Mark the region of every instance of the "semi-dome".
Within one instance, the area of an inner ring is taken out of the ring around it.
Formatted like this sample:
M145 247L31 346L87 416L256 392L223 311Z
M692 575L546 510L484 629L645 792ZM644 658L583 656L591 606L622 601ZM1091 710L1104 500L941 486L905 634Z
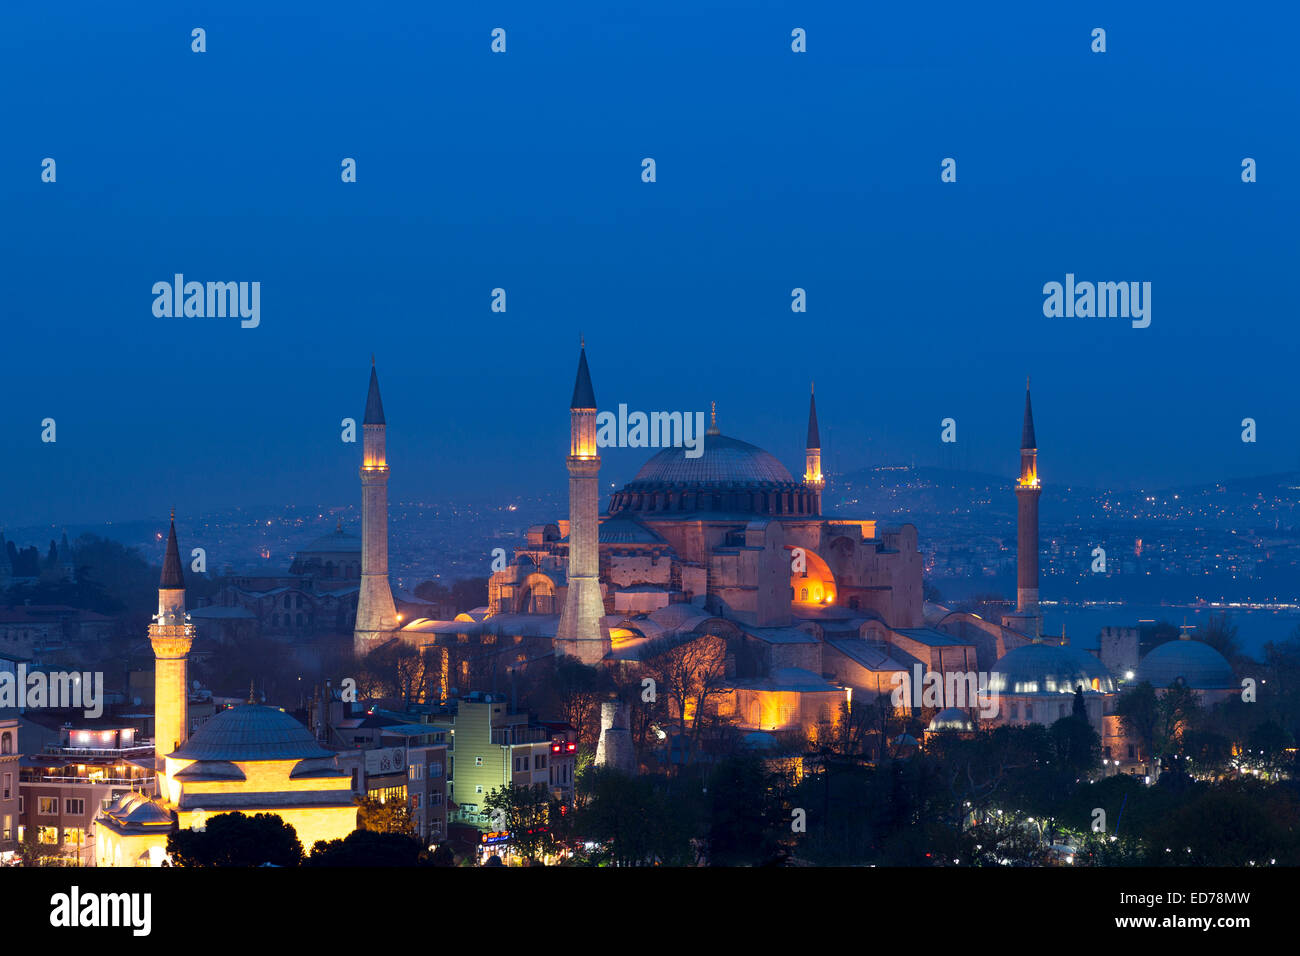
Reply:
M332 752L321 747L309 730L292 717L276 708L252 704L244 704L220 712L206 722L177 750L168 756L178 759L237 762L275 760L298 760L333 756Z
M1104 693L1114 693L1114 679L1106 667L1095 657L1086 651L1069 646L1043 643L1031 643L1012 650L997 661L989 680L990 689L1000 694L1073 694L1078 686L1082 686L1085 693L1094 691Z
M1137 680L1150 682L1157 689L1166 688L1180 679L1187 686L1194 689L1222 689L1235 687L1236 683L1231 665L1219 652L1209 645L1192 639L1178 639L1161 644L1143 658L1137 670Z
M664 448L650 458L631 481L611 497L608 513L634 512L643 520L672 518L672 512L724 512L733 514L806 515L816 514L815 497L811 489L795 479L781 462L768 452L747 442L719 434L706 434L700 456L689 458L684 447Z
M929 732L953 731L958 732L971 732L975 730L974 722L966 712L954 707L950 707L941 711L932 719L927 728Z

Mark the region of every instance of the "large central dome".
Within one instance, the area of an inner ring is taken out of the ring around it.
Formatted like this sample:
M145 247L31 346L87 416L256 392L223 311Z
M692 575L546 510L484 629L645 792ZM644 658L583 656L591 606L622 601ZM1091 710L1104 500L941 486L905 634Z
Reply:
M705 434L701 455L687 458L685 447L664 448L648 460L631 482L610 498L609 515L635 511L642 519L683 517L704 512L737 516L760 515L808 516L817 513L815 494L806 485L795 480L781 462L763 449L741 440L717 434Z
M705 435L702 454L695 458L686 457L686 448L665 448L652 457L640 470L627 488L631 490L644 483L685 484L722 484L726 483L787 485L795 482L789 472L774 456L747 442L721 435Z

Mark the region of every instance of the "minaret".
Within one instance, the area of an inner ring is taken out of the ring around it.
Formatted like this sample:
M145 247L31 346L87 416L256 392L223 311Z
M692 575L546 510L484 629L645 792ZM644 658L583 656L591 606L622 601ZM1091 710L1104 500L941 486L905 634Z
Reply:
M1041 616L1039 608L1038 569L1038 503L1041 490L1037 467L1037 451L1029 388L1029 381L1027 377L1024 417L1022 430L1020 475L1016 488L1018 503L1018 550L1017 615L1033 618L1033 637L1041 636Z
M387 488L389 468L386 462L385 420L373 357L363 424L364 457L360 470L363 497L362 526L363 541L360 586L354 635L354 653L359 657L387 640L399 624L388 575L387 524Z
M187 739L188 717L187 657L193 642L194 626L186 622L185 587L174 522L173 511L159 589L158 612L149 628L149 635L155 658L155 702L154 729L157 794L167 798L166 755L175 751Z
M810 401L806 449L806 470L804 476L804 483L813 494L813 514L821 515L821 496L825 483L821 470L821 460L820 441L815 402L815 396L812 386L810 386Z
M583 342L571 404L571 445L567 461L569 473L569 541L567 593L558 624L555 649L557 655L570 655L589 665L596 665L610 650L610 637L602 622L605 611L599 580L598 515L599 498L598 477L600 463L596 440L596 405Z

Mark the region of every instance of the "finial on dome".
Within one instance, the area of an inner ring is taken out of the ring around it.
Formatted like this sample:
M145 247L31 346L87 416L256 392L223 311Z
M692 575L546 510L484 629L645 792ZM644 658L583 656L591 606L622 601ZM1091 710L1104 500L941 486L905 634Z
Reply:
M251 704L255 704L257 703L255 695L254 683L254 679L250 678L250 684L249 697L247 703Z
M342 531L341 520L341 516L337 520L336 528L336 532L341 533Z
M714 436L721 434L717 424L716 407L716 400L711 403L711 422L710 426L705 434Z
M372 367L376 366L375 365L375 353L372 352Z
M580 332L580 348L585 349L585 335Z

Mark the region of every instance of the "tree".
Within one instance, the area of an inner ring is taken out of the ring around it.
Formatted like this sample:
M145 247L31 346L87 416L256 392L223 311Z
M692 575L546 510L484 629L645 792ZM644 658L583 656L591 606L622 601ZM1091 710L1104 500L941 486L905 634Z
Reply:
M252 867L266 865L285 867L299 867L303 858L303 848L294 828L276 814L260 813L250 816L237 812L217 814L208 819L203 830L186 829L173 831L168 837L167 850L174 865L180 867Z
M433 865L428 853L416 838L400 833L358 829L342 839L316 842L308 858L303 865L309 867L409 867Z
M701 720L711 700L722 695L725 672L726 643L722 638L707 634L683 643L654 658L652 665L659 674L658 692L667 698L678 724L678 730L685 745L682 763L689 765L698 747L700 732L703 725Z
M601 848L591 858L598 863L608 862L617 866L686 865L696 862L692 840L700 832L698 789L663 775L631 775L607 766L592 766L577 778L577 801L570 821L565 824L566 835L573 839L599 844Z
M576 738L580 745L594 753L599 729L596 713L597 702L600 698L600 675L594 668L566 654L555 661L552 686L561 717L575 730Z
M456 581L452 587L452 599L458 612L463 613L488 605L489 601L487 578L483 577L476 577Z
M752 754L740 753L717 763L709 777L709 815L706 839L710 866L753 865L772 862L777 858L782 836L790 832L789 818L773 798L772 783L761 759Z
M510 834L510 846L530 864L544 856L553 848L553 838L549 825L551 808L548 790L542 783L526 787L505 786L491 791L484 800L483 806Z
M1095 769L1100 758L1101 741L1098 735L1085 716L1081 717L1076 714L1062 718L1053 723L1050 729L1057 760L1064 770L1077 776L1085 776Z
M410 812L405 802L394 800L381 801L370 797L358 799L358 829L385 834L415 835L415 826Z
M1122 729L1125 735L1139 741L1143 753L1149 757L1155 757L1158 717L1156 692L1150 682L1142 681L1120 695L1115 705L1115 713L1119 716Z
M1242 658L1237 625L1230 623L1226 611L1216 615L1212 613L1203 625L1198 626L1193 635L1195 639L1207 644L1216 650L1232 663Z
M1075 689L1072 710L1073 716L1084 720L1088 720L1088 715L1085 698L1084 698L1082 685L1078 685Z

